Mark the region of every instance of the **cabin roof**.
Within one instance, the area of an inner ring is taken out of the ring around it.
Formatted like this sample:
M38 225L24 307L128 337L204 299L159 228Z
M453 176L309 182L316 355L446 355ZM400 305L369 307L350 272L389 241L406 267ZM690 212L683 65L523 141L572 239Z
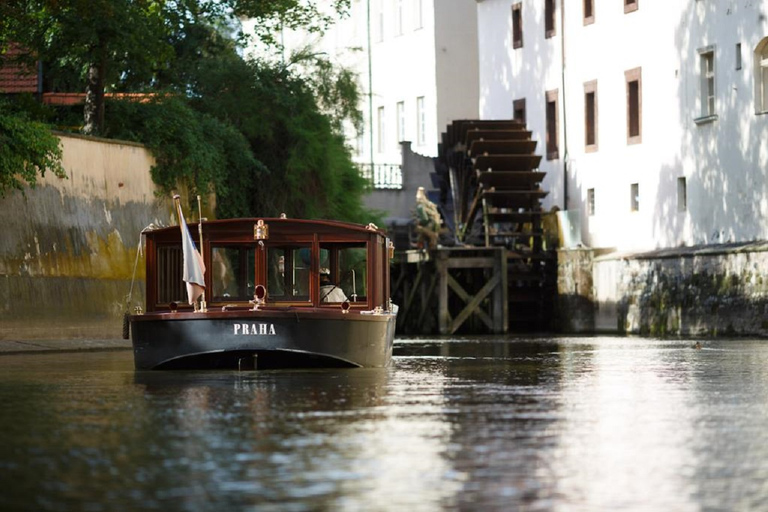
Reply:
M261 219L269 228L271 234L307 234L311 233L332 234L351 234L368 235L374 233L386 238L385 232L374 225L365 225L341 221L317 219L312 220L302 219L259 217L251 218L223 219L202 222L204 237L215 239L218 235L225 236L239 233L252 235L254 227ZM179 225L166 227L144 232L147 237L162 237L179 232ZM190 229L194 236L198 230L198 222L187 222Z

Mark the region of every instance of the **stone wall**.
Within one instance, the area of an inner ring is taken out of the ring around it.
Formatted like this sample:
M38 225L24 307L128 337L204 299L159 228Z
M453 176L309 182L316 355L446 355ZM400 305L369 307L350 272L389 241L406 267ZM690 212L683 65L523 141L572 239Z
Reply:
M172 205L169 199L158 199L149 171L154 162L151 154L141 145L80 136L59 134L63 151L62 164L69 178L61 179L48 175L24 194L14 193L0 199L0 215L3 225L3 235L0 239L0 339L120 338L122 331L122 317L136 266L136 280L133 287L133 303L143 303L144 256L136 263L141 230L151 223L167 225L171 223Z
M560 318L568 318L560 325L565 332L614 332L657 336L674 335L698 336L707 335L729 336L733 335L768 336L768 241L737 244L723 244L671 249L635 254L616 254L597 255L591 250L560 252L558 267ZM583 290L592 278L592 290Z

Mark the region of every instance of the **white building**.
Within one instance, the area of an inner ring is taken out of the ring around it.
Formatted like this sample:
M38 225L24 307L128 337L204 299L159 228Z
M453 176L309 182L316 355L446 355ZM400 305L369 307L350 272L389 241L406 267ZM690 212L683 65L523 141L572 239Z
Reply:
M499 119L524 116L544 156L540 169L548 173L544 186L550 193L544 206L578 211L582 242L585 246L637 250L768 239L768 0L757 0L587 0L569 3L561 0L477 0L480 69L480 118Z
M476 6L473 0L352 0L349 16L340 20L322 37L304 33L285 33L281 36L288 51L309 45L318 51L323 51L334 61L356 71L363 94L364 132L356 137L350 132L350 144L355 150L354 158L358 163L383 169L399 168L401 162L400 141L410 141L413 152L426 156L436 156L441 133L453 119L477 118L479 96ZM250 25L246 22L243 26L248 33Z

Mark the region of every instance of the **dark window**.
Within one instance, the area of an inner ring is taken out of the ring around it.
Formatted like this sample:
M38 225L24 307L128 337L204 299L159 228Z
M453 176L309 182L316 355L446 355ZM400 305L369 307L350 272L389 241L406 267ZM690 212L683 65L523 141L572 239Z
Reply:
M183 254L181 245L167 245L157 247L157 297L156 302L159 304L166 304L173 302L187 304L186 286L182 279L183 273Z
M586 25L594 23L594 0L583 0L583 11L584 25Z
M247 301L253 298L255 282L255 246L213 246L211 250L212 263L211 276L211 301Z
M640 0L624 0L624 12L627 13L635 11L639 8L638 4Z
M584 84L585 94L584 98L585 104L585 145L587 151L597 151L597 84L595 80Z
M310 300L309 291L311 260L311 247L307 244L286 244L274 245L270 244L267 248L267 301L306 302Z
M553 160L559 158L558 128L558 90L547 91L546 96L546 134L547 160Z
M687 210L687 192L686 177L679 177L677 181L677 187L678 209L677 207L678 212L683 212Z
M639 184L635 183L631 185L631 211L635 212L639 210Z
M641 77L641 71L639 67L635 69L625 72L627 87L627 138L629 144L641 143L642 121L642 100Z
M595 192L594 188L587 189L587 200L588 216L595 216Z
M343 300L341 293L351 303L366 302L368 293L367 286L367 247L366 243L321 243L320 248L320 303L337 302Z
M545 0L545 37L550 38L556 35L555 12L556 11L555 0Z
M524 124L526 123L526 101L523 97L523 99L514 100L513 103L514 119L520 121Z
M521 48L523 45L522 22L522 3L517 3L512 6L512 20L513 42L513 49Z

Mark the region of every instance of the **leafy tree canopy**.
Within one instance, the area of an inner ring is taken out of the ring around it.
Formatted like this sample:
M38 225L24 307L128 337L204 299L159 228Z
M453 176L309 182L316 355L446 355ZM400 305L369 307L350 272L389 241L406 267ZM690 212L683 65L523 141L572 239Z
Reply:
M61 150L58 138L53 135L47 125L36 121L29 120L24 114L14 113L8 105L0 102L0 197L4 196L9 192L15 190L23 191L26 184L33 187L37 184L38 174L44 176L46 172L51 172L61 178L67 177L61 164Z

